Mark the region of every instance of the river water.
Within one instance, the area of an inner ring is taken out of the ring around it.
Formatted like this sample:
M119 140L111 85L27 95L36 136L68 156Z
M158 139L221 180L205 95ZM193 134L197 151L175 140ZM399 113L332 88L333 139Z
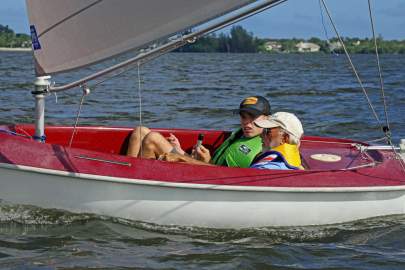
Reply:
M46 210L28 206L19 206L0 203L0 268L5 269L256 269L405 269L405 216L395 216L327 226L283 228L259 228L240 230L223 230L157 225L93 215L73 214L57 210ZM142 97L142 123L148 126L231 130L239 124L231 110L238 107L240 100L249 95L263 95L271 101L272 111L288 111L296 113L303 122L306 134L370 140L383 137L379 124L373 115L361 89L352 74L343 56L310 54L291 55L233 54L169 54L139 68L140 81L137 68L97 86L85 99L79 125L94 125L134 126L139 123L139 97ZM33 122L33 99L30 93L34 77L31 53L0 52L0 120L2 124ZM405 55L383 55L381 59L385 85L389 122L395 144L405 136L405 75ZM81 96L81 89L47 97L46 123L73 125ZM381 125L385 125L385 117L375 59L370 55L355 55L353 59L372 101ZM55 76L56 83L63 83L90 73L108 64L103 64ZM111 60L109 64L119 60Z

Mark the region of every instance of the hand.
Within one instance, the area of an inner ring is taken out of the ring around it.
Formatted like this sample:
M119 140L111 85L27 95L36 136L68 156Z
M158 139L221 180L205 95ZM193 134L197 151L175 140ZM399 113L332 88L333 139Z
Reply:
M215 166L205 161L205 162L201 160L197 160L191 157L183 155L180 155L176 153L166 153L164 154L159 156L159 160L169 161L170 162L184 162L189 164L200 165L211 166ZM207 150L204 146L202 149L196 150L197 151L203 153L204 156L208 155L210 157L208 149ZM208 159L206 158L205 158L206 160Z
M209 163L211 160L211 156L209 150L202 145L200 146L195 148L196 159L202 161L206 163Z
M158 159L159 160L161 160L171 162L184 162L186 161L185 157L176 153L165 153L161 155L160 155Z
M166 138L170 144L174 147L175 150L178 154L183 155L185 154L185 152L181 147L180 143L178 139L174 134L170 133L170 136Z

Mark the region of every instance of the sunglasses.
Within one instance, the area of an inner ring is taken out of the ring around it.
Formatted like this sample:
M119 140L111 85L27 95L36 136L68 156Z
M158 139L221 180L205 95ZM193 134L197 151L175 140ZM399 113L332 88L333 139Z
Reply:
M262 135L269 135L271 132L271 128L263 128Z

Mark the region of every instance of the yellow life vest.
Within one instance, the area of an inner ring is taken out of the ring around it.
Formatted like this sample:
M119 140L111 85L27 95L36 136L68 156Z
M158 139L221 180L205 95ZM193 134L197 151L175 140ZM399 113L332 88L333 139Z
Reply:
M297 145L287 144L289 143L285 143L283 144L278 146L270 149L273 151L277 152L282 155L284 159L288 164L288 165L302 169L304 169L302 166L301 159L298 147Z

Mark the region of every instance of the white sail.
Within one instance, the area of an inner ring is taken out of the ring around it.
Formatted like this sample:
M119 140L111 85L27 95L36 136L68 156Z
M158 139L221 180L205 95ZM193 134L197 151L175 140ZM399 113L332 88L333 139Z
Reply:
M73 69L94 63L122 53L135 48L139 48L160 39L203 23L239 8L258 1L246 0L116 0L26 0L30 21L37 75L50 74Z

